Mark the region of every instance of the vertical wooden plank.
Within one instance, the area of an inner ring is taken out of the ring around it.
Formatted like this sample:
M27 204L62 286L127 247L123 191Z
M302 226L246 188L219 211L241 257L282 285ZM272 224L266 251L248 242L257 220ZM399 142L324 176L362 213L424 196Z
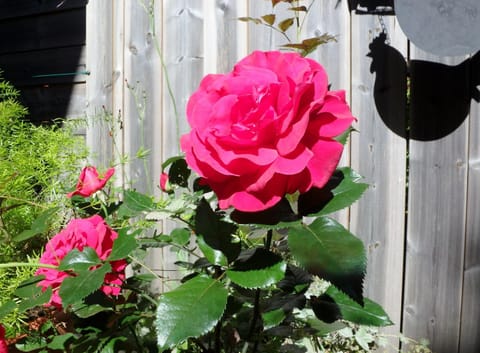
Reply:
M153 2L149 0L143 1L125 1L125 32L124 65L126 86L124 98L124 106L125 152L132 159L128 165L128 175L133 186L139 190L152 193L154 189L155 182L158 178L153 175L152 167L158 160L156 155L157 151L151 150L154 141L158 138L160 131L155 130L155 120L161 117L161 107L158 103L158 97L161 91L161 70L155 48L154 37L151 31L150 21L154 15L151 7ZM148 157L143 158L138 156L149 149Z
M116 180L119 185L125 185L127 180L125 170L125 166L121 163L124 153L124 135L125 131L124 126L124 96L125 92L124 49L125 43L124 39L125 11L125 5L124 0L113 1L112 14L112 105L110 113L112 132L112 147L113 153L112 160L116 168Z
M205 57L204 64L204 74L213 73L224 73L230 71L238 60L247 54L247 25L237 19L247 16L247 3L233 0L217 0L210 2L204 2L205 23L204 48Z
M179 142L180 136L188 131L188 125L185 113L185 108L189 97L197 87L204 73L204 7L207 2L191 0L183 0L179 1L163 1L162 53L166 69L162 94L163 105L162 114L162 160L180 154ZM165 249L162 256L161 270L166 277L173 278L179 275L174 272L179 269L172 264L178 260L177 255ZM167 290L178 284L166 281L162 289ZM167 223L165 226L167 230L173 228L175 224Z
M373 60L366 55L370 52L369 44L383 31L378 16L361 16L352 14L352 43L351 104L353 113L358 119L356 126L359 132L352 133L351 144L351 166L362 175L370 186L360 200L351 209L351 231L363 239L368 251L368 262L365 286L365 295L383 306L395 324L388 331L398 333L401 320L403 262L405 209L406 143L405 139L391 131L379 116L374 99L374 85L379 73L368 72ZM391 46L401 55L405 56L407 42L392 16L384 19ZM402 97L386 97L390 100L383 103L390 104ZM380 57L376 60L386 60Z
M111 110L112 104L112 63L111 59L112 51L112 20L110 15L112 12L112 0L105 1L92 1L88 2L86 12L87 20L86 45L86 57L87 69L90 73L86 80L86 113L88 120L88 124L86 140L91 149L93 161L92 162L100 168L105 168L110 164L112 144L108 134L108 125L104 123L104 117L105 111ZM99 16L99 14L108 14L105 16Z
M424 337L430 340L432 350L437 353L453 353L458 352L460 320L465 224L468 133L468 119L458 129L443 138L431 141L410 140L410 148L407 241L403 330L406 335L416 338ZM419 59L452 64L458 64L464 58L439 58L421 51L411 45L411 59ZM436 102L421 102L428 105Z
M323 35L327 33L336 37L337 42L332 42L322 45L308 56L319 62L326 70L332 90L345 90L348 102L350 99L350 89L351 57L350 18L347 1L339 3L335 0L325 0L320 2L313 2L302 29L302 39L310 38ZM346 227L348 227L349 214L348 210L342 210L333 216ZM350 148L348 143L344 149L340 165L350 165Z
M465 248L464 282L463 286L460 341L459 352L464 353L475 353L480 351L480 322L479 324L480 313L480 216L479 212L480 208L480 104L473 100L470 112L470 126L468 176L467 197L466 241Z

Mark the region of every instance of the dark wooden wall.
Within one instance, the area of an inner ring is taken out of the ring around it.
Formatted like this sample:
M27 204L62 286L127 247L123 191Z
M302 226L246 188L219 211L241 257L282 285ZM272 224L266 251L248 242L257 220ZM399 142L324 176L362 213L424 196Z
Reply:
M85 106L85 80L87 75L84 52L86 35L86 5L89 0L0 0L0 68L3 72L3 77L12 83L16 88L20 90L22 103L29 109L29 118L35 122L44 122L63 117L84 115Z

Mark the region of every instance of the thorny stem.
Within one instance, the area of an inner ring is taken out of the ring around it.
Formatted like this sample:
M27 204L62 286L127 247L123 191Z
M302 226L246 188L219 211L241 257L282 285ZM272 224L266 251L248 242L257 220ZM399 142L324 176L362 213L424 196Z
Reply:
M260 314L260 300L261 290L257 288L255 295L253 313L253 315L249 331L248 338L250 340L253 335L255 330L256 324L259 318ZM273 234L273 230L268 230L267 235L264 247L266 250L270 250ZM254 353L257 351L258 347L259 340L257 338L254 343L253 350L252 348L252 353Z

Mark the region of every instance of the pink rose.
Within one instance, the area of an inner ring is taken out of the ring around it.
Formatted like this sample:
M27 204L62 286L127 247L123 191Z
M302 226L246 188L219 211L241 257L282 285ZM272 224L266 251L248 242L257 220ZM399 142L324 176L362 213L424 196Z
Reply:
M96 252L101 260L106 260L112 250L113 242L119 235L109 227L100 216L96 215L85 219L73 219L67 224L66 228L52 238L45 246L45 250L40 259L39 263L58 266L63 258L73 249L77 249L81 251L87 246L93 248ZM43 275L46 277L38 284L45 289L51 287L53 291L49 304L51 304L61 308L61 299L58 293L59 287L64 279L69 276L66 272L59 271L55 269L47 268L41 268L37 270L36 275ZM105 276L104 283L101 289L106 295L118 295L121 289L120 287L125 277L124 271L127 264L125 260L117 260L110 262L113 270Z
M189 99L187 107L187 117L192 130L181 138L181 146L189 166L202 176L218 197L220 208L224 209L232 206L239 210L248 212L264 210L276 204L287 194L298 192L304 193L314 186L320 188L327 182L334 171L342 154L343 146L333 138L346 131L355 119L346 103L344 91L329 91L327 75L322 66L313 60L302 57L296 53L268 52L255 51L236 64L231 73L208 75L202 80L198 89Z
M103 177L104 178L100 178L98 172L95 167L91 166L87 166L82 169L75 191L68 193L66 196L70 198L75 195L79 195L84 197L88 197L97 191L102 189L110 178L114 173L114 168L109 168Z
M162 191L167 193L171 191L171 189L169 183L169 178L167 173L163 172L160 177L160 187Z
M5 328L0 323L0 353L8 353L8 346L5 337Z

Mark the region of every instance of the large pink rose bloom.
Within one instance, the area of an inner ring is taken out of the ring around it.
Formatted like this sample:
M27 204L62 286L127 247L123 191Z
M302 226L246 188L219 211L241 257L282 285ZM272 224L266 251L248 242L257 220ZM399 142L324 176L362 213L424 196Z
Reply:
M93 248L96 252L101 260L106 260L112 250L113 242L119 235L109 227L100 216L96 215L85 219L74 219L70 221L64 230L54 236L45 246L45 250L40 259L39 263L58 266L63 258L73 249L77 249L81 251L87 246ZM40 268L35 275L44 275L45 279L39 282L39 285L45 289L49 287L53 288L53 293L49 303L61 308L62 304L58 291L59 287L64 279L69 276L67 273L54 269L46 268ZM100 288L106 295L119 295L125 275L124 271L127 264L125 260L111 261L112 271L105 276L104 285Z
M181 146L186 155L187 162L207 183L218 196L220 209L231 207L247 212L264 210L276 204L287 194L297 192L304 193L314 186L321 187L327 182L338 164L344 146L333 138L347 130L355 119L346 103L344 91L329 91L327 75L322 66L313 60L302 57L296 53L268 52L255 51L236 64L232 72L225 74L209 74L202 80L198 89L190 98L187 107L187 117L192 130L181 138Z

